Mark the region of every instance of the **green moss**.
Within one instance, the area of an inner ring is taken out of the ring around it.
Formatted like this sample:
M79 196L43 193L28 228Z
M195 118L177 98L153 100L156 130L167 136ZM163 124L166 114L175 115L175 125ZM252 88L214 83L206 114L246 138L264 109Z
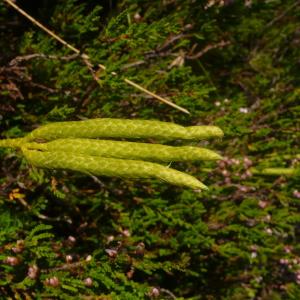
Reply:
M211 141L210 148L219 150L226 159L216 168L211 164L171 163L179 169L186 170L211 187L209 191L198 193L153 182L87 177L61 171L39 171L31 169L18 153L1 149L0 192L0 292L2 299L44 298L63 299L150 299L159 291L158 299L198 299L299 299L300 287L297 278L299 266L299 177L272 176L264 177L251 174L250 167L273 168L299 168L299 119L299 19L300 11L295 1L227 1L223 7L216 4L205 9L206 1L141 1L133 0L111 1L90 1L84 5L72 0L62 1L42 1L30 9L23 0L26 10L73 45L90 55L95 71L99 62L107 66L108 72L98 71L99 83L95 81L81 58L60 59L73 54L1 1L0 7L0 81L0 118L1 138L21 137L41 124L51 121L65 121L98 118L139 118L174 122L185 126L202 125L218 125L225 131L224 139ZM149 97L123 82L125 76L184 107L192 113L188 116ZM24 60L13 67L8 63L15 57L35 53L45 54L50 57ZM189 57L222 40L231 42L227 47L211 49L196 60ZM180 56L185 58L182 67L175 63ZM120 76L112 76L109 71L116 71ZM182 141L174 141L172 145L180 146ZM39 270L34 277L34 265Z

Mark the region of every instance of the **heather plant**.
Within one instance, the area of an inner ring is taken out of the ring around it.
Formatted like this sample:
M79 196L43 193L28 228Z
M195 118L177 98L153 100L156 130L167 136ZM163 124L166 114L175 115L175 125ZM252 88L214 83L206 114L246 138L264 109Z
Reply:
M0 298L5 299L220 299L299 299L300 292L299 213L300 196L299 177L299 20L299 1L139 1L133 0L111 1L18 1L14 2L78 50L77 54L31 23L2 1L0 5L0 123L1 143L12 147L0 147ZM26 141L25 152L37 154L43 163L43 155L53 156L55 163L59 165L55 152L63 153L66 159L88 155L94 158L101 147L101 158L142 161L168 167L201 179L209 188L200 192L185 187L163 183L159 180L140 180L111 176L107 177L61 169L32 167L20 149L26 135L55 125L50 124L91 119L121 119L158 120L184 126L217 126L224 131L224 138L186 140L179 138L145 137L141 140L121 137L92 138L55 136L48 140L41 137ZM217 148L222 157L219 161L198 158L189 160L191 147L199 151ZM189 115L128 84L125 78L187 110ZM119 154L119 143L123 143L125 151ZM129 150L128 143L137 149L134 154ZM126 158L106 155L124 155L127 150ZM76 155L72 149L77 142ZM83 53L90 59L84 60Z

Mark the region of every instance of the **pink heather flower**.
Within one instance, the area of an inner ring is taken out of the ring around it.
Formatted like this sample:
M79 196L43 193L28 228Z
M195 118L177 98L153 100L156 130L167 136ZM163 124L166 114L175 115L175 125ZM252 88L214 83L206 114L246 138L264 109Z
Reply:
M249 110L248 108L241 108L240 107L239 112L246 114L250 111Z
M291 251L293 247L288 245L284 247L284 251L287 253L291 253Z
M27 276L31 279L35 279L37 277L39 269L38 268L36 265L32 265L34 266L30 266L28 269Z
M160 292L158 288L154 287L153 287L149 293L150 296L153 297L158 297L160 294Z
M107 242L109 243L113 241L115 237L112 235L111 235L107 237Z
M288 259L281 258L280 260L280 264L287 265L289 261L288 260Z
M299 199L300 199L300 192L298 190L294 190L293 192L293 196Z
M267 234L272 235L273 232L271 228L268 228L265 230Z
M227 170L223 170L222 173L222 174L224 177L228 177L229 176L229 172Z
M266 201L260 200L258 204L259 207L263 209L268 205L268 202Z
M130 237L130 235L131 235L129 230L127 229L126 229L122 231L122 234L126 237Z
M46 285L54 287L58 287L60 284L60 283L59 279L55 276L54 277L46 279L45 282Z
M118 250L112 249L105 249L105 251L109 256L110 257L114 258L115 257L116 257L118 252L116 251Z
M4 263L5 263L11 266L15 266L19 264L20 262L20 261L17 257L13 257L9 256L5 259L4 258Z
M253 161L248 158L249 157L244 157L243 161L244 165L245 168L250 167L253 163L251 162Z
M67 263L73 262L72 261L73 259L72 255L66 255L65 259Z
M84 279L84 282L85 286L90 287L93 285L93 281L92 278L88 277L89 278Z
M90 262L92 260L92 256L90 255L88 255L85 259L86 262Z

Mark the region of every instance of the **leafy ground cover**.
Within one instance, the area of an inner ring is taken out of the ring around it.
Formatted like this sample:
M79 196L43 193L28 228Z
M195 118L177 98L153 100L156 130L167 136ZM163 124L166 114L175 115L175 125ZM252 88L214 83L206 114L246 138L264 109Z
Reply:
M194 175L210 187L209 191L199 193L157 181L137 181L114 178L98 178L65 171L43 171L32 168L19 153L9 149L1 149L0 190L0 292L2 299L271 299L299 299L300 291L299 205L300 201L299 176L263 176L253 173L253 167L259 170L270 167L299 169L300 105L299 73L300 41L300 1L281 0L249 1L198 1L188 0L140 1L134 0L112 1L44 1L34 5L34 1L17 1L21 7L90 57L90 65L26 20L3 1L0 5L0 115L1 137L19 137L46 122L102 117L152 119L175 122L183 125L212 124L222 127L225 134L223 139L196 144L219 151L224 158L220 163L172 163L177 168ZM126 84L123 78L128 78L189 110L190 116L168 106ZM106 72L96 67L99 62L107 67ZM185 144L177 140L173 145Z

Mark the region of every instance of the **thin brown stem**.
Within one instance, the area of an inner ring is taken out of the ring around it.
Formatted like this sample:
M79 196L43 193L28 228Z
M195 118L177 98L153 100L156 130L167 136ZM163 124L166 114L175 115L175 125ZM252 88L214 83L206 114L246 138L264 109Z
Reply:
M228 41L224 41L222 40L221 42L214 44L207 45L206 47L197 53L193 55L187 55L186 58L191 60L195 59L199 59L201 57L209 51L216 48L222 48L230 44L230 42Z
M74 54L66 56L47 55L42 53L36 53L34 54L26 55L22 56L18 56L9 62L9 66L14 66L19 64L20 62L25 61L26 61L37 58L48 59L52 59L70 61L68 60L76 59L78 56L78 54Z

